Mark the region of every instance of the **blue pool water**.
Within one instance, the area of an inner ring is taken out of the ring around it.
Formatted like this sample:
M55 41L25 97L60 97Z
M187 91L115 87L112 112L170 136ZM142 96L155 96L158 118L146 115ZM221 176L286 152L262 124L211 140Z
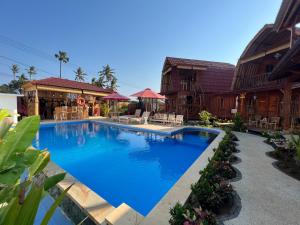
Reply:
M197 131L185 131L169 136L162 136L154 133L133 131L119 127L106 125L95 121L88 121L86 122L81 122L41 125L38 135L33 145L39 149L48 148L51 154L51 160L57 164L93 190L105 199L112 205L117 207L123 202L129 205L143 215L147 215L150 211L199 156L214 138L215 134Z

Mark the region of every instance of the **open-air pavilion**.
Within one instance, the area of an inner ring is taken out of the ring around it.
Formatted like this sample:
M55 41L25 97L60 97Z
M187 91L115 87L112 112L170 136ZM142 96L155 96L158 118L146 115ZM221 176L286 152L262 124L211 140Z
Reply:
M112 92L112 90L108 89L101 88L91 84L87 83L58 78L51 77L45 79L35 80L28 82L23 86L26 106L28 115L40 115L42 119L55 119L55 109L58 107L67 107L67 112L63 119L71 119L72 113L72 107L82 107L82 113L81 118L86 118L90 116L100 116L100 105L102 97L106 96Z

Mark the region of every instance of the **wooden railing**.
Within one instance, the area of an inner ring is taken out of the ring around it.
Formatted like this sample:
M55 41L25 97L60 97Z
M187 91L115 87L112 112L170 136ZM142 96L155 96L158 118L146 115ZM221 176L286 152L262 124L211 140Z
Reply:
M264 74L248 75L244 75L238 76L234 86L235 90L252 90L265 89L281 87L282 83L282 81L280 80L273 81L269 81L269 74L267 73L262 73Z

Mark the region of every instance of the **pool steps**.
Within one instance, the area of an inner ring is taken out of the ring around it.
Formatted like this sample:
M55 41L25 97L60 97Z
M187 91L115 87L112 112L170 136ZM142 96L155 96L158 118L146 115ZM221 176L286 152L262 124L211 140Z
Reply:
M79 207L84 214L88 215L91 220L96 224L103 225L137 225L142 221L144 217L125 203L122 204L116 208L111 205L104 199L85 185L78 181L71 175L68 172L65 179L57 184L58 188L62 191L66 189L73 184L72 188L68 191L67 196L69 198ZM43 172L48 176L51 176L60 173L65 172L64 170L54 163L51 160Z

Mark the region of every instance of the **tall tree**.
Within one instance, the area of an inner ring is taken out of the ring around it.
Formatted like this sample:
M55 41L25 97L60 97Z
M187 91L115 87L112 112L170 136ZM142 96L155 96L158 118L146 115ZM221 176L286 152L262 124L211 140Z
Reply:
M7 84L0 85L0 92L9 93L21 93L22 91L22 87L28 79L26 78L25 74L21 74L21 75L16 77L19 79L13 80Z
M19 73L19 66L15 64L14 63L11 67L11 70L13 74L14 80L16 80L16 74Z
M61 77L61 67L62 63L67 63L69 61L69 57L68 57L66 52L62 51L59 51L56 55L55 53L55 58L57 58L59 60L60 64L60 79Z
M110 88L116 90L118 86L117 85L117 78L116 78L114 70L108 65L102 67L104 68L100 71L99 72L99 82L101 81L102 83L105 88Z
M27 73L29 74L29 78L31 81L33 74L34 76L37 72L36 73L36 68L34 66L30 66L27 70Z
M76 71L74 71L75 75L75 80L78 81L82 81L82 83L85 79L86 74L87 75L82 69L81 67L78 67Z

